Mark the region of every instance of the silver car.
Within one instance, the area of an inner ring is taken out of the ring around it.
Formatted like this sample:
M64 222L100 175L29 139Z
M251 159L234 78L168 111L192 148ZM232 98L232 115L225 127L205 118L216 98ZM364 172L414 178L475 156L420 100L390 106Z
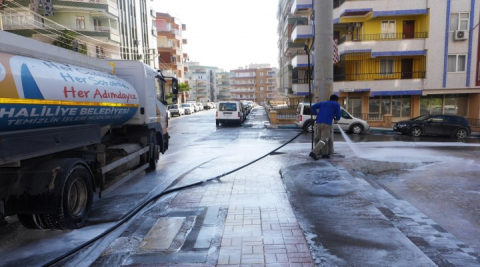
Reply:
M367 121L354 117L349 113L345 109L341 108L341 118L338 122L343 131L355 134L367 133L370 129L370 126ZM312 119L316 119L315 115L311 116L311 109L309 103L299 103L297 107L296 126L305 129L309 132L313 132ZM337 130L337 127L334 127L334 130Z

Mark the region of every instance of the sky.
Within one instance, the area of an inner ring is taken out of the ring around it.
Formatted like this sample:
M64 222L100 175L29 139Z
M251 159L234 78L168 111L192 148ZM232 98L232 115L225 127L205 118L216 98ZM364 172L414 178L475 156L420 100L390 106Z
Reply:
M183 52L188 54L190 61L198 62L202 65L222 68L226 71L247 66L252 63L262 64L266 63L278 68L278 49L277 20L276 16L278 4L278 0L154 0L155 12L167 13L180 20L181 24L186 24L186 29L183 33L182 38L187 40L188 44L183 46Z

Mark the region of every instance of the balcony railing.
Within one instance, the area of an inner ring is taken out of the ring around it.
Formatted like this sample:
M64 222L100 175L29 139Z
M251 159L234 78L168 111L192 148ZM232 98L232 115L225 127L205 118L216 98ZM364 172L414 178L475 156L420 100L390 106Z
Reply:
M292 84L308 84L308 78L293 78L292 80Z
M338 74L334 75L334 81L355 81L378 80L382 80L405 79L422 79L426 77L426 71L420 71L416 72L393 72L388 74L380 73L370 73L348 74L350 73L344 74Z
M383 40L387 41L391 40L414 39L423 39L428 38L428 32L415 32L414 31L413 36L406 36L402 33L390 33L368 34L362 34L353 36L353 37L349 35L342 36L338 41L339 45L345 42L358 41L374 41Z

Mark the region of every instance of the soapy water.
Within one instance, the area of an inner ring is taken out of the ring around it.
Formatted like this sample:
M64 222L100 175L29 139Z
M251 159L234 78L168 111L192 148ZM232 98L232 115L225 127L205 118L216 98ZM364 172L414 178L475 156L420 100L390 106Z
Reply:
M355 156L360 157L361 154L359 149L358 148L351 140L343 130L340 126L341 125L337 124L338 128L348 145L355 155Z

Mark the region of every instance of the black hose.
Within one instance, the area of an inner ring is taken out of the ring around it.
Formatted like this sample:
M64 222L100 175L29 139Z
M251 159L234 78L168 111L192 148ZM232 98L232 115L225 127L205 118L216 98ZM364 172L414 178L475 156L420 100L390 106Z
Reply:
M217 180L225 176L235 172L248 166L270 155L291 142L297 138L309 127L305 127L301 132L291 139L284 144L275 149L261 157L244 165L233 170L215 177L202 181L174 188L168 189L145 201L141 204L129 212L127 215L114 225L96 237L77 247L73 249L65 254L54 259L41 266L51 266L58 263L90 245L109 234L118 228L123 224L130 219L145 207L149 204L161 197L168 194L188 188L195 186L200 185L213 180Z

